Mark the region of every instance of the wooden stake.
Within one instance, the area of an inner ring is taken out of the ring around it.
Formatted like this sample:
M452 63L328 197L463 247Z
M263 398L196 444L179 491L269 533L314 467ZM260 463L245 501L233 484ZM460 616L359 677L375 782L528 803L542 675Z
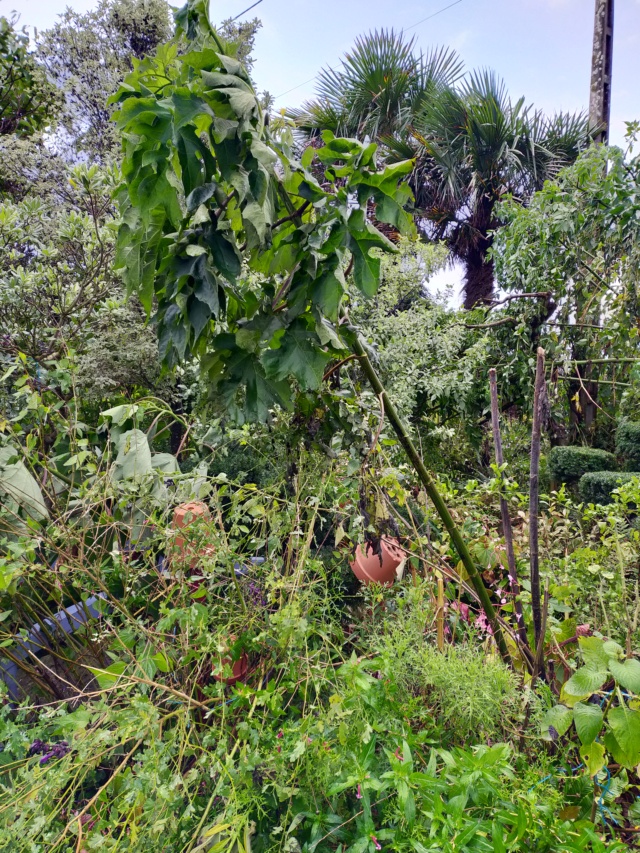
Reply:
M509 581L510 589L513 599L517 625L517 634L528 659L531 655L524 619L513 542L512 528L507 500L501 490L500 499L500 509L507 556ZM489 372L491 401L491 414L496 463L500 469L504 462L500 426L496 370L492 368Z
M546 393L545 374L545 351L538 347L534 395L530 469L529 514L530 568L530 575L533 621L534 625L535 647L539 647L542 624L542 613L540 591L539 562L539 533L538 529L539 499L539 475L542 409L545 402Z

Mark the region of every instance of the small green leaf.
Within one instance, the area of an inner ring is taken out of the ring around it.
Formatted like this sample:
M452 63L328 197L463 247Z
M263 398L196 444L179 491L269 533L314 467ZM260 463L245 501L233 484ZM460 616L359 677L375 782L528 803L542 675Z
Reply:
M573 713L571 709L563 705L556 705L547 711L542 721L541 725L544 739L551 740L550 726L561 736L565 734L571 725L573 718Z
M126 668L126 663L122 661L117 661L104 669L87 667L96 677L98 684L101 689L107 689L113 686L119 681L119 677L123 674Z
M589 775L593 777L602 770L605 763L605 748L601 743L593 742L581 747L580 752L580 756L586 768Z
M158 670L163 673L167 673L171 672L172 668L172 663L171 659L167 656L165 652L159 652L152 656L151 660L156 664Z

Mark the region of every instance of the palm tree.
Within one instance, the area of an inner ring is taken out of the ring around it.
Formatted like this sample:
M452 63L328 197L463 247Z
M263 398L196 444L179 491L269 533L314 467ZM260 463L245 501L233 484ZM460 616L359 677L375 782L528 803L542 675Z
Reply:
M494 230L500 226L495 205L509 194L525 204L535 190L576 158L589 141L588 124L585 115L558 114L551 119L519 100L513 104L502 81L488 70L461 78L461 66L453 52L440 50L415 56L413 40L405 43L401 35L382 32L359 39L353 52L345 57L340 70L325 70L319 75L318 98L292 114L303 132L311 136L327 128L338 133L377 140L387 160L416 159L410 182L415 198L415 215L418 226L427 239L447 241L452 259L461 261L465 269L465 308L492 301L494 290L494 272L490 252Z

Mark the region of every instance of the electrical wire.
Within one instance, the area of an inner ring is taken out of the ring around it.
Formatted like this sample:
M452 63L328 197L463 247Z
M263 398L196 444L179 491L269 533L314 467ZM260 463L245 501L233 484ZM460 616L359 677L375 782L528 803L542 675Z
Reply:
M455 0L455 1L413 24L408 27L403 28L402 32L406 32L413 29L453 7L463 2L463 0ZM274 101L275 101L311 82L318 76L314 74L314 76L287 90L274 97ZM327 70L336 70L335 67L331 67Z
M237 20L245 14L250 11L262 2L264 1L262 0L257 0L257 2L255 2L241 13L232 19L232 23L233 22ZM459 3L462 0L458 0Z

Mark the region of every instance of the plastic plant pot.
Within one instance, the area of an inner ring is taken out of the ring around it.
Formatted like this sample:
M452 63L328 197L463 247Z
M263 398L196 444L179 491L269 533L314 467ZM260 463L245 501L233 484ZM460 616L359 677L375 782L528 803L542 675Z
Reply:
M353 561L350 564L351 569L359 580L367 585L375 582L387 586L391 586L396 578L396 569L405 558L405 553L399 546L398 539L383 537L381 541L381 555L377 555L369 544L365 552L360 544L356 549Z

